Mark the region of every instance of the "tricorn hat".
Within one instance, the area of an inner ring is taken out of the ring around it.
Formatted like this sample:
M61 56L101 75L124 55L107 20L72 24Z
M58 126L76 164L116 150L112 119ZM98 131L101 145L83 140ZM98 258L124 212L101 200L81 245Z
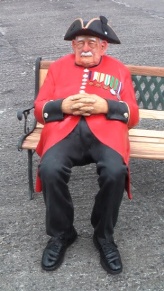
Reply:
M119 39L111 27L107 24L107 20L106 17L102 16L98 17L100 18L94 18L87 22L82 20L81 18L76 19L71 25L67 31L64 37L64 40L71 40L75 39L76 36L83 35L89 35L97 37L107 41L108 43L119 44L121 43Z

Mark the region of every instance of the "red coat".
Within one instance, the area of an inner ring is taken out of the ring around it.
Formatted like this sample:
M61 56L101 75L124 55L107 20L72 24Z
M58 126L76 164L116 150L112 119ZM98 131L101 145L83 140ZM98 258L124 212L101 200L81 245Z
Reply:
M115 119L107 119L104 114L96 115L92 115L85 118L88 125L93 134L103 143L118 152L123 158L126 164L128 165L130 152L128 134L128 129L132 127L138 123L139 117L138 107L135 96L130 74L127 68L119 61L108 56L103 56L99 65L92 68L86 69L75 64L74 54L70 54L52 63L48 71L48 74L35 102L35 116L38 121L44 125L41 136L41 138L36 150L38 154L42 157L47 150L70 133L80 120L80 116L65 115L63 120L45 123L45 118L43 113L45 105L50 101L66 98L68 96L79 93L80 90L85 90L86 93L96 94L106 99L114 100L120 102L125 102L128 107L128 117L126 123ZM38 183L37 182L36 189L38 191L42 191ZM129 198L131 197L130 188L126 187L128 192Z

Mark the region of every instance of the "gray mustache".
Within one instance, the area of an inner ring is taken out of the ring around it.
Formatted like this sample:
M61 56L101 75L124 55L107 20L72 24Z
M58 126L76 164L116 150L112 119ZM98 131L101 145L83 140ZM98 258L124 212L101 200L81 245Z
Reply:
M90 52L83 52L82 51L81 56L85 56L83 57L87 56L85 57L90 56L94 55Z

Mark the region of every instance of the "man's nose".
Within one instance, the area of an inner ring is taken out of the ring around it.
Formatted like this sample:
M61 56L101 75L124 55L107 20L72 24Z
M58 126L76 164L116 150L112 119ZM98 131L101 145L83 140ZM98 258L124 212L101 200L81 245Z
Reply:
M89 48L88 42L85 42L83 47L83 51L87 52L90 51L90 46Z

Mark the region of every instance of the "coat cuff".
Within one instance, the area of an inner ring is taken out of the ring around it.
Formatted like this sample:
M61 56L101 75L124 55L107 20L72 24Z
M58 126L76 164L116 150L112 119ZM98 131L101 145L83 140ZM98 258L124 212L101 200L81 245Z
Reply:
M108 107L109 109L107 114L106 115L107 119L114 120L118 120L124 122L124 123L128 123L128 122L130 115L129 109L127 104L125 102L112 100L106 100L108 103Z
M59 121L64 119L64 117L63 113L61 109L61 106L63 99L58 99L60 100L54 100L56 101L52 100L48 101L44 106L43 111L43 118L45 122L46 123L54 121Z

